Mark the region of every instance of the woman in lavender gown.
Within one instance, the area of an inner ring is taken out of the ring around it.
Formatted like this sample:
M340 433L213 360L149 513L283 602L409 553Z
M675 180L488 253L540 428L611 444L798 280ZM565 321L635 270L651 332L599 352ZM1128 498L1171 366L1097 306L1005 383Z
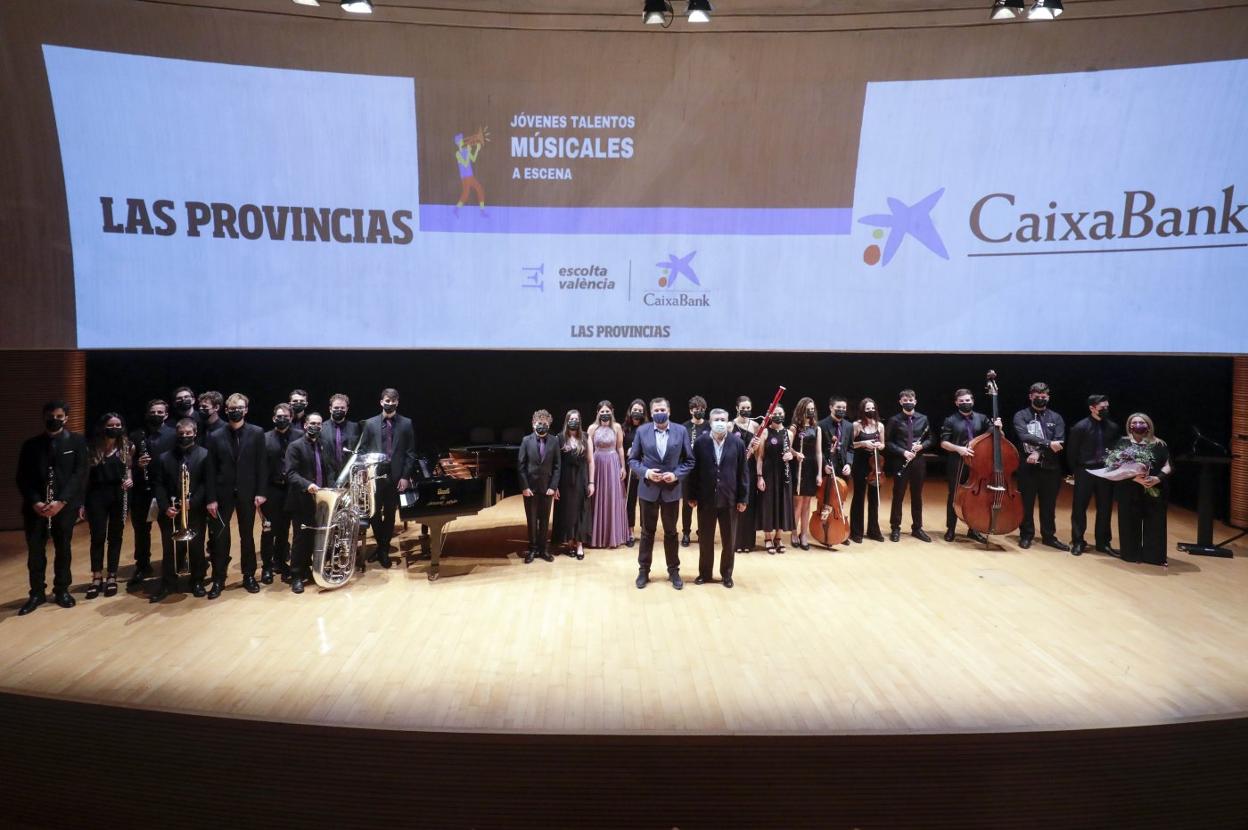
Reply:
M614 548L626 542L629 537L629 528L625 508L625 483L628 470L624 462L623 429L615 420L613 405L608 401L601 401L597 407L597 421L589 433L593 450L591 468L591 492L593 500L593 515L590 548Z

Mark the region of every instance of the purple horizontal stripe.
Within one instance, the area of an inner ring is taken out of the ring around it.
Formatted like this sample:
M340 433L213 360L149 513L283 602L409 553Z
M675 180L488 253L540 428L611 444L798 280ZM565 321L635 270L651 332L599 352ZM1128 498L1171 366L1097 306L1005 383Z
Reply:
M420 230L426 232L545 234L659 235L664 234L715 235L846 235L850 233L852 209L848 208L745 208L537 207L487 206L484 215L477 206L467 205L457 210L452 205L420 205Z

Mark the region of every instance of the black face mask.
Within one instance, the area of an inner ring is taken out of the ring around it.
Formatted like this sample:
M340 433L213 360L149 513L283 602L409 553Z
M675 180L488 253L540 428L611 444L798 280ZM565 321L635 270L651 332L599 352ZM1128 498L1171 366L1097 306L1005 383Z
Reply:
M539 436L543 436L547 434L549 429L548 425L544 424L540 424L534 427L535 431Z
M1040 397L1034 398L1032 402L1035 409L1040 410L1047 408L1050 399L1046 396L1044 397Z
M581 425L579 419L570 419L567 425L569 430L579 430Z
M397 404L383 404L382 407L383 412L387 414L392 414L397 411Z
M611 415L608 413L603 413L598 416L599 421L603 423L609 423L611 419Z
M970 414L973 410L973 403L962 403L957 405L958 411L964 414Z
M773 425L777 425L783 423L783 416L778 414L771 417L770 421Z
M632 420L636 423L642 423L644 419L644 413L635 412L631 414Z
M274 425L279 431L289 428L291 423L291 419L287 417L275 417L273 420Z
M237 423L243 421L245 417L245 413L240 410L231 410L226 413L227 420L232 423Z
M842 408L838 408L832 411L834 416L838 421L845 418L847 414L847 409Z
M107 437L114 438L118 438L124 435L124 429L121 427L107 427L104 429L104 433Z
M199 414L202 419L206 421L210 418L212 413L210 409L204 408L199 408Z
M165 422L165 417L157 414L148 414L145 419L147 426L153 429L157 429Z
M752 413L752 409L747 407L748 408L738 408L738 416L744 418L750 417Z
M1107 406L1106 408L1101 408L1096 411L1097 416L1102 420L1107 419L1109 411Z
M915 410L915 403L902 403L901 406L902 411L909 413Z
M320 425L308 425L304 428L306 433L310 438L314 439L318 437L322 428Z
M49 417L45 419L45 427L48 432L56 432L62 430L64 422L56 418Z
M174 401L174 409L183 414L189 414L193 408L194 405L192 401L181 400L183 401Z
M868 419L874 419L876 416L876 409L864 410L864 417Z
M702 420L704 417L704 410L700 409L691 410L691 417L695 420Z
M290 405L292 410L296 415L301 413L306 410L307 404L298 402L292 402Z
M187 449L195 445L195 436L179 436L178 441L178 446L184 449Z
M331 411L331 419L336 423L341 423L346 420L347 414L345 411Z

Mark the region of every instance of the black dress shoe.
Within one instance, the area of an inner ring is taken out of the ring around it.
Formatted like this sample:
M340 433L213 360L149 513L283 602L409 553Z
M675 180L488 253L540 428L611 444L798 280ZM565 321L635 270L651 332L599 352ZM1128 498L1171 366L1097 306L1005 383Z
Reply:
M727 577L722 580L723 587L730 589L734 587L734 583L731 577Z
M695 578L694 585L701 585L705 584L711 580L700 575Z
M128 587L136 587L142 584L148 578L150 578L153 572L150 566L137 567L126 583Z
M884 536L879 532L868 533L867 538L868 538L874 541L881 542L885 542Z
M900 542L900 529L894 529L890 531L889 537L890 541L895 542Z
M194 582L191 586L191 592L194 597L201 598L206 596L207 592L202 583L203 582Z
M918 539L923 542L928 543L932 541L931 537L922 529L915 529L910 533L913 537Z
M272 584L274 580L274 572L270 569L262 569L261 577L260 581L266 585Z
M1032 543L1032 538L1020 538L1019 547L1023 549L1027 549L1031 547Z
M1120 552L1108 545L1097 545L1095 549L1098 552L1104 553L1115 558L1121 558Z
M254 576L249 575L244 578L243 583L244 589L249 593L255 594L259 592L260 588Z
M626 540L625 545L630 548L634 546L636 541L634 537L630 534Z
M291 591L296 594L302 594L304 591L304 581L300 578L294 578L291 582Z
M686 532L682 534L680 541L680 545L683 547L687 547L691 544L690 533Z
M524 559L524 563L527 565L532 563L534 559L534 552L530 550L526 552Z
M644 572L641 572L636 579L635 584L638 589L643 589L649 581L648 573Z
M538 554L539 558L547 562L553 562L553 557L548 551L544 551Z
M154 604L159 603L168 597L170 592L164 585L161 585L154 594L149 595L148 599L149 603Z
M945 542L953 542L956 537L956 533L954 529L947 529L943 537Z
M70 594L67 590L63 591L54 592L54 601L59 607L66 608L72 608L77 604L75 599Z
M969 538L980 544L987 544L988 540L986 536L978 531L972 530L968 534Z
M208 600L214 600L220 596L223 590L223 584L214 580L211 584L211 588L208 590L206 595Z
M393 564L390 554L385 552L378 552L377 562L380 567L387 569L391 568Z
M1080 556L1086 548L1085 543L1080 541L1071 542L1070 551L1073 556Z
M673 571L669 573L669 580L673 588L677 590L682 590L684 586L683 580L678 572Z
M1042 539L1044 545L1065 552L1070 550L1070 547L1066 544L1055 538Z
M854 536L856 535L850 535L850 542L857 544L861 544L863 541L863 537L860 535Z
M18 611L19 616L27 615L32 612L47 601L45 595L42 594L38 595L31 595Z

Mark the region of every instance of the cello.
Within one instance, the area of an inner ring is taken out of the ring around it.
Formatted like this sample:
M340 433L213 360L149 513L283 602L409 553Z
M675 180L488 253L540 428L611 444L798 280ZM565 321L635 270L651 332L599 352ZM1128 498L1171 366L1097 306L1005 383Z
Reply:
M816 500L810 523L811 532L814 538L827 547L831 548L844 543L849 538L850 530L849 517L845 509L845 503L848 498L848 483L838 476L835 471L830 475L825 475L823 484L816 496ZM839 444L839 435L833 438L829 454L829 458L834 455Z
M954 503L956 515L973 530L986 535L1010 533L1020 527L1023 513L1022 499L1015 480L1020 461L1017 449L1003 437L1001 428L995 425L999 419L997 374L990 370L987 374L987 392L992 400L992 427L990 431L973 438L968 445L975 455L962 458L959 479L966 478L958 487Z

